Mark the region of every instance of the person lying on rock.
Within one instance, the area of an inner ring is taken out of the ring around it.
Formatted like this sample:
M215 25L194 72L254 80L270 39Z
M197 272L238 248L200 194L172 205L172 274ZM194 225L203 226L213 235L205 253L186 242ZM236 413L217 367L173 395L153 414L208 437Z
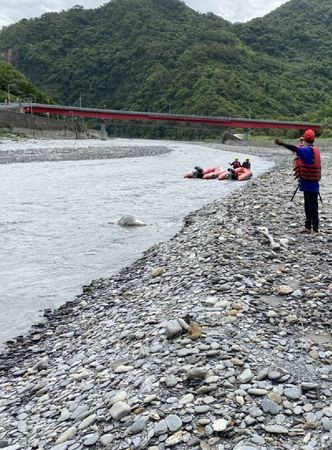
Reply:
M195 168L193 169L195 169L192 173L193 178L203 178L203 169L201 167L195 166Z
M234 169L230 168L228 170L227 168L228 174L226 178L229 179L235 180L237 179L237 175Z

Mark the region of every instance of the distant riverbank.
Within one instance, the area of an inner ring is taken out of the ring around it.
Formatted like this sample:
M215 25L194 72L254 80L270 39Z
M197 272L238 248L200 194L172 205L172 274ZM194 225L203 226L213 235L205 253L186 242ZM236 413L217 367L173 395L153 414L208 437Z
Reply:
M141 145L130 146L130 140L122 139L111 139L104 141L94 139L78 140L68 140L68 146L66 146L64 139L52 140L54 141L39 139L23 139L18 142L22 145L17 145L17 141L11 141L16 144L11 147L8 140L0 142L0 164L21 163L49 161L67 161L84 160L107 159L114 159L130 157L139 157L160 155L168 153L170 149L162 145L161 141L156 142L153 146L153 141L141 140ZM145 143L149 142L149 145L145 145ZM45 142L44 146L41 144Z

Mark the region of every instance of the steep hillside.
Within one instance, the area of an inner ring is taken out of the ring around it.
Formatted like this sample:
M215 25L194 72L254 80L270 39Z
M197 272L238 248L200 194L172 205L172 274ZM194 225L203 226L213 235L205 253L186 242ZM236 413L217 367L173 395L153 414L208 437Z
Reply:
M0 60L0 102L23 101L29 101L47 103L52 101L49 95L39 89L21 73L10 65Z
M313 120L332 123L332 95L331 91L332 69L332 0L291 0L262 18L255 19L247 23L234 25L233 30L242 41L255 52L278 59L281 65L291 67L295 77L301 80L299 86L305 87L306 93L302 102L298 91L294 92L293 98L297 103L301 103L304 108L304 117ZM318 110L312 114L314 104Z
M303 20L296 21L294 12L307 3L315 4L315 0L293 0L262 19L243 25L233 25L212 14L202 15L195 12L178 0L115 0L95 10L86 10L76 7L64 12L45 14L40 18L21 21L3 30L0 34L0 51L3 56L60 103L88 106L161 112L218 115L238 115L244 117L256 117L293 118L304 113L314 113L331 97L332 79L329 75L329 67L324 73L317 65L320 59L320 47L315 50L315 61L306 62L293 58L292 53L297 44L295 40L287 47L287 27L303 25ZM302 41L302 51L312 55L312 47ZM331 39L322 54L326 58L332 48ZM327 13L332 11L324 0L319 3L325 5ZM321 23L317 18L315 26L320 27ZM289 21L284 17L291 13Z
M262 18L258 18L246 23L234 25L233 29L238 35L249 47L258 52L262 52L288 61L292 61L309 65L318 65L325 60L331 62L326 69L326 75L331 73L332 43L332 4L331 0L291 0L276 9Z

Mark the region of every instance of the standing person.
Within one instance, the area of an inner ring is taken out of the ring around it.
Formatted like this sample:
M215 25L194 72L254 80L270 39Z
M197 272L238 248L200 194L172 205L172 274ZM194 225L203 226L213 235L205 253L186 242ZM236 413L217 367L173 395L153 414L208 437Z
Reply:
M303 191L304 195L305 225L299 229L299 233L310 233L313 235L317 235L319 228L318 197L319 193L319 182L321 178L321 161L319 149L313 146L315 139L315 134L313 130L307 130L304 135L304 146L297 146L284 143L278 139L275 140L275 144L280 145L290 150L296 154L294 170L294 175L299 181L298 187L300 191Z
M250 171L251 167L251 164L249 158L248 158L242 163L242 167L245 168L249 169Z
M234 169L241 167L241 164L237 156L234 161L231 163L229 163L233 168Z

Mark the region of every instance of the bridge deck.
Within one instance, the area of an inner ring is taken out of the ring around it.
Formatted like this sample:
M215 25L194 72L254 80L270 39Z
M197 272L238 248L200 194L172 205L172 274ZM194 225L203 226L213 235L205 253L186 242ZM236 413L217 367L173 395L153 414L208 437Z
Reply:
M227 117L216 117L159 113L142 112L99 109L76 107L56 105L51 105L32 103L27 104L22 104L23 113L40 113L54 115L60 115L72 117L77 117L92 118L104 120L124 120L147 121L166 121L188 123L194 123L219 126L236 128L287 129L295 129L302 130L311 129L315 131L320 131L322 125L315 123L287 122L283 121L265 120L247 119Z

